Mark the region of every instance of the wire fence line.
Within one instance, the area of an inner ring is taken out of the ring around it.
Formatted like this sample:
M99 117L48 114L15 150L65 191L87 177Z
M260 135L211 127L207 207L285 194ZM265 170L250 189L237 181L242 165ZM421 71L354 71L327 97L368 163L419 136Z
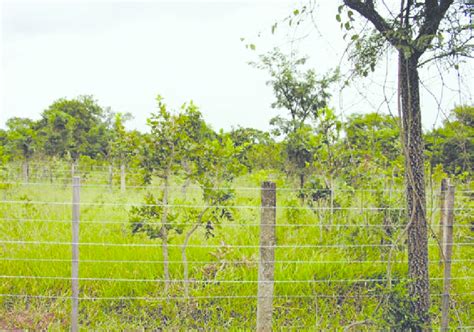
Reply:
M397 229L406 227L406 225L396 225L392 224L388 225L372 224L361 224L317 223L308 224L298 223L287 224L283 223L276 223L275 227L293 227L297 228L306 227L314 227L321 228L319 227L333 228L346 227L369 228ZM26 218L0 218L0 222L6 222L10 223L19 222L30 222L53 223L63 223L70 224L72 221L65 219L48 219ZM81 224L93 224L102 225L107 224L118 225L131 224L130 220L115 221L95 219L97 220L81 220ZM254 223L226 223L218 224L218 227L260 227L260 224ZM147 225L169 225L167 226L176 225L173 223L164 223L140 221L140 224ZM471 228L474 226L468 225L456 225L457 228ZM186 226L191 226L197 223L179 223L179 225Z
M80 202L81 205L91 206L138 207L161 207L176 208L195 209L218 208L247 209L256 209L260 210L262 206L254 205L225 205L185 204L157 204L135 203L110 203ZM290 206L277 206L273 208L277 210L281 209L286 210L297 210L320 211L368 211L404 211L407 209L402 207L362 207L364 208L356 207L312 207ZM51 201L9 200L2 200L0 204L37 205L49 205L70 206L76 203L69 202ZM474 208L454 208L453 211L473 211Z
M179 301L200 300L208 300L221 299L225 300L238 299L249 299L256 300L260 298L265 298L265 296L245 295L233 295L231 296L215 295L213 296L193 296L192 298L183 296L170 296L166 297L162 296L152 297L127 296L113 297L105 297L83 296L79 297L79 300L101 301L99 300L110 301L134 300L153 301L170 301L175 300ZM364 294L352 295L342 294L338 295L324 294L315 294L311 295L275 295L270 298L277 299L312 299L325 298L334 299L349 298L353 299L364 298L373 298L390 297L386 294ZM71 297L66 295L41 295L19 294L0 294L0 297L13 297L28 298L51 299L59 299L70 300ZM440 293L438 294L430 294L434 297L441 297L446 294ZM453 296L463 296L467 294L460 294L454 293Z
M277 188L276 192L294 192L298 193L303 192L326 192L331 191L334 193L340 192L355 193L359 192L364 193L405 193L405 190L399 189L389 189L385 188L375 189L365 189L323 188L318 189L306 188L291 188ZM7 182L0 182L0 185L40 186L63 187L63 188L72 187L72 186L69 182L73 177L56 178L53 180L68 181L67 183L35 182L15 182L11 181ZM262 188L257 186L253 187L238 186L230 187L208 187L196 185L190 185L185 187L187 189L194 190L210 190L214 189L225 190L248 191L261 192ZM162 185L153 185L127 185L127 189L163 189L166 187ZM80 187L86 187L109 188L111 184L99 183L82 183ZM458 195L474 193L474 190L459 190L455 193ZM180 185L169 185L165 188L172 189L183 189L184 184ZM439 196L439 192L434 192L435 196Z
M265 245L213 244L187 244L186 248L240 248L249 249L270 248L277 249L281 248L286 249L326 248L340 248L344 249L351 248L395 248L403 246L402 244L393 243L391 244L383 244L377 243L379 244L291 244ZM137 247L162 247L162 244L150 243L124 243L102 242L71 242L49 241L33 241L11 240L0 240L0 243L7 244L22 244L45 245L86 246ZM452 242L444 244L461 247L466 246L474 246L474 243L467 242L463 243ZM168 244L167 247L175 247L182 248L184 244ZM428 246L438 247L439 243L429 243Z
M259 293L255 295L190 295L170 294L166 296L127 296L109 297L77 295L52 295L42 294L32 295L3 293L0 297L35 298L41 299L98 300L133 300L154 301L177 300L232 299L256 299L260 307L260 300L264 298L279 299L323 299L387 297L391 296L370 288L370 283L410 282L409 278L402 278L398 275L392 278L387 276L372 278L364 272L349 278L338 279L335 273L329 273L325 278L287 279L282 278L262 279L259 272L258 279L246 278L179 278L175 279L162 276L155 278L130 278L83 276L41 275L26 272L22 275L3 273L0 279L30 282L36 280L78 282L84 283L88 282L201 285L255 285L259 287ZM120 203L83 202L67 202L40 200L0 200L0 205L24 205L78 207L126 207L137 206L179 208L224 208L270 210L276 211L280 209L297 210L328 211L332 213L339 210L373 212L397 211L402 213L406 208L396 207L332 207L272 206L263 206L263 197L261 205L236 205L168 204ZM390 250L397 249L397 253L406 248L405 243L324 243L279 243L268 244L261 243L257 244L234 243L208 244L198 243L183 244L167 243L168 248L224 249L229 248L241 249L276 250L284 249L289 256L295 254L290 250L321 249L321 254L327 254L323 249L338 249L349 250L378 248ZM340 266L355 264L382 264L393 265L407 263L406 258L401 261L396 258L375 260L347 259L329 260L323 257L319 259L264 259L257 260L247 259L236 260L196 261L190 260L186 264L234 264L261 268L262 265L270 265L285 264L311 265L336 264ZM365 291L374 294L359 294L355 295L341 294L273 294L269 296L260 294L260 286L275 285L331 285L332 283L348 285L363 284L358 292ZM131 248L144 247L161 248L163 243L109 242L59 241L16 239L4 239L0 241L7 249L9 245L27 245L81 247L114 247ZM0 257L0 262L32 262L51 263L56 262L76 264L81 263L110 264L114 263L127 264L184 264L183 260L127 260L75 259L19 257ZM273 229L280 227L301 227L305 228L318 227L352 227L374 229L404 229L406 225L363 224L337 223L277 223L273 220ZM66 223L71 224L71 220L63 219L43 219L37 218L1 217L0 221L7 225L25 222ZM80 224L130 224L129 220L95 220L81 220ZM471 282L474 276L466 275L464 269L460 270L461 275L449 276L449 281ZM262 223L239 223L232 222L219 225L225 227L258 227L262 230ZM474 263L473 259L461 257L457 259L449 259L449 264L462 264L461 269L467 264ZM450 240L441 245L468 248L473 246L473 242L455 242ZM447 258L428 261L430 265L448 263ZM446 282L446 277L432 276L429 280L433 282ZM427 246L439 248L441 243L430 241ZM471 211L471 208L452 208L453 211ZM468 296L469 294L454 293L447 296ZM197 224L191 222L177 223L182 226ZM430 296L446 296L447 292ZM267 189L257 188L264 194ZM145 221L140 224L157 224ZM472 225L455 225L464 228ZM165 222L163 226L174 224Z
M390 262L392 264L404 264L408 263L408 260L394 260L390 261L386 260L276 260L272 261L268 261L269 263L280 264L297 264L310 265L317 264L315 265L324 264L386 264ZM183 261L179 260L171 260L167 261L159 260L100 260L83 259L75 261L83 263L96 263L100 264L104 263L143 264L161 264L165 263L172 264L183 264ZM70 263L75 260L68 259L46 258L27 258L5 257L0 257L0 261L15 261L38 262L51 262ZM237 265L241 264L246 265L251 265L258 264L258 261L254 260L222 260L220 261L189 261L190 264L233 264ZM451 263L455 264L468 263L474 263L474 259L452 259ZM429 264L439 264L439 262L434 261L430 261Z
M200 209L211 208L221 208L244 209L261 209L261 205L216 205L194 204L148 204L139 202L133 203L108 203L82 202L79 204L89 206L100 206L141 207L157 207L180 208ZM305 210L316 211L320 210L327 211L358 211L362 209L358 207L349 207L345 208L341 207L318 207L284 206L276 206L275 209ZM21 205L25 204L29 205L59 205L70 206L75 204L71 202L49 201L18 200L2 200L0 204L17 204ZM402 211L406 208L398 207L394 208L388 207L364 207L363 210L370 211L382 211L391 210Z
M203 284L255 284L268 283L268 281L256 280L247 280L243 279L235 280L224 279L222 280L208 279L204 280L188 279L152 279L120 278L80 277L46 276L7 275L0 275L0 279L31 279L54 280L64 280L69 281L73 280L86 281L124 282L137 282L176 283ZM324 279L314 280L310 279L304 280L276 280L270 281L275 284L290 284L333 283L363 283L367 282L371 283L376 282L386 282L387 278L352 279ZM474 276L463 276L461 277L451 277L450 280L473 280ZM405 278L392 278L391 281L408 281L411 279ZM445 278L433 277L429 281L441 281Z

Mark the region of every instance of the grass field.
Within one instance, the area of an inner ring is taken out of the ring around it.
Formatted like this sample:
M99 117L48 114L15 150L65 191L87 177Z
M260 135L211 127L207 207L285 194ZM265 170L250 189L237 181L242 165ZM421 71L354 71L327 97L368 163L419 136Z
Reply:
M184 297L181 251L184 235L171 232L169 241L171 286L168 294L164 293L161 241L148 239L145 235L132 234L129 219L130 207L140 205L146 192L157 192L159 188L129 188L123 193L117 187L109 188L102 174L90 174L81 189L80 256L80 326L84 329L211 329L251 329L255 328L258 279L260 200L257 179L248 176L235 183L235 198L232 202L233 221L216 226L213 237L206 238L204 227L193 235L187 253L190 264L190 298ZM279 190L277 194L277 240L275 274L274 328L301 330L341 329L355 323L354 329L377 330L400 326L410 317L406 287L407 259L402 220L403 192L390 191L390 207L379 208L377 195L381 192L360 191L335 190L332 214L329 199L321 200L313 209L302 205L293 190ZM0 328L67 329L70 321L71 269L71 185L55 178L52 183L4 185L1 190L0 217L0 271ZM451 327L466 328L474 326L473 239L471 214L472 200L469 193L459 191L456 200L456 222L454 233ZM439 327L443 269L439 262L439 249L436 239L430 234L430 268L433 322ZM200 188L188 187L185 200L179 182L172 186L171 212L188 228L184 205L202 206ZM433 198L428 205L430 218L435 233L438 225L437 199ZM386 275L389 256L391 268L391 288ZM386 246L401 237L392 250ZM391 220L391 227L382 227L387 220ZM288 185L278 181L279 189Z

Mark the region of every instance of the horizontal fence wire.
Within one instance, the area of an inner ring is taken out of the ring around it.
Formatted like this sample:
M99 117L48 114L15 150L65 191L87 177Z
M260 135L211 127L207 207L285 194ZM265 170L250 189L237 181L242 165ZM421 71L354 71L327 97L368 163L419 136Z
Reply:
M156 204L134 203L110 203L80 202L79 205L92 206L111 206L134 207L158 207L181 208L199 209L214 208L250 209L261 209L261 205L214 205L170 204ZM403 211L407 208L399 207L350 207L346 208L340 207L306 207L284 206L271 207L276 210L281 209L291 210L328 211ZM0 201L0 204L37 205L49 205L70 206L77 203L70 202L48 201L19 201L15 200L7 201ZM453 211L469 211L474 210L474 208L454 208Z
M407 227L405 225L395 225L363 224L344 224L330 223L324 224L320 223L308 224L294 223L290 224L286 223L276 223L275 227L325 227L327 228L342 227L377 228L391 229ZM5 222L30 222L53 223L71 223L71 219L47 219L25 218L0 218L0 223ZM106 220L80 220L80 224L96 224L100 225L109 224L117 224L121 225L126 224L131 224L131 221L123 220L116 221ZM255 223L222 223L222 224L215 225L219 227L259 227L262 225ZM139 223L145 225L176 225L173 223L168 223L140 221ZM456 225L456 228L471 228L471 225ZM194 225L197 223L177 223L183 226L190 225Z
M344 249L349 248L375 248L379 247L382 248L399 247L403 245L399 244L293 244L271 245L267 246L259 245L248 245L228 244L214 245L187 244L186 248L250 248L254 249L259 248L273 248L277 249L282 248L298 249L313 248L340 248ZM76 242L78 243L71 242L49 241L33 241L11 240L0 240L0 243L7 244L22 244L45 245L60 245L99 246L140 247L162 247L162 244L142 243L120 243L98 242ZM445 243L445 245L460 246L473 246L474 242L472 243ZM183 244L168 244L167 247L176 247L183 248ZM429 243L428 246L434 246L438 247L439 243Z
M281 187L279 188L275 188L276 191L289 192L318 192L325 191L323 192L332 191L333 193L342 192L346 192L355 193L359 192L376 193L384 192L393 193L404 193L406 190L398 189L388 189L384 188L378 189L361 189L325 188L319 189L297 188L289 188ZM187 189L208 190L230 190L253 191L262 191L269 190L259 187L246 187L242 186L230 187L203 187L196 185L192 185L186 186L184 185L171 185L167 186L168 189L181 189L185 186ZM69 183L34 182L0 182L0 185L11 185L34 186L48 186L69 187L73 185ZM146 189L164 189L166 186L160 185L126 185L127 189L139 188ZM111 187L110 183L81 183L81 187ZM465 193L469 194L474 192L473 190L456 190L457 194ZM72 177L63 178L54 177L54 180L64 181L67 180L72 182ZM115 183L115 186L120 186L120 184ZM108 178L103 180L108 182ZM438 191L434 194L439 195Z
M73 262L88 263L97 263L101 264L105 263L142 264L161 264L165 263L174 264L183 264L183 261L169 260L171 261L155 260L101 260L79 259L81 260L46 258L27 258L5 257L0 257L0 261L16 261L39 262L54 262L69 263ZM389 263L394 264L403 264L408 263L408 260L395 260L390 261L386 260L283 260L265 261L266 263L281 264L302 264L304 265L309 264L313 265L336 264L385 264ZM188 261L189 264L221 264L250 265L257 264L260 262L253 260L224 260L220 261ZM450 262L455 264L466 263L473 263L474 259L451 259ZM439 261L430 260L428 264L438 265Z
M186 280L182 279L149 279L127 278L111 278L89 277L77 277L79 278L56 276L37 276L15 275L0 275L0 279L27 279L50 280L64 280L69 281L73 280L86 281L122 282L141 282L145 283L149 282L158 283L177 283L200 284L255 284L268 283L271 281L247 280L243 279L235 280L220 280L208 279L204 280L190 279ZM369 278L365 279L329 279L281 280L274 280L270 283L281 284L300 284L323 283L343 283L384 282L389 280L386 278ZM452 277L448 280L473 280L474 276L462 276L460 277ZM409 281L409 278L391 278L390 281ZM446 279L439 277L433 277L428 280L435 281L441 281Z
M45 205L70 206L77 204L87 206L102 206L125 207L157 207L180 208L198 209L215 208L249 209L262 209L261 205L228 205L224 204L220 205L192 204L148 204L139 202L125 203L109 203L103 202L99 203L93 202L82 202L78 203L57 201L45 201L23 200L1 200L0 204L10 205ZM332 206L318 207L278 206L274 207L265 207L268 209L270 208L278 210L280 209L289 210L326 211L401 211L405 211L406 207L346 207ZM453 208L452 211L472 211L474 208L460 207L462 208Z
M110 203L80 202L79 205L90 206L110 206L133 207L158 207L181 208L199 209L214 208L250 209L261 209L261 205L207 205L175 204L156 204L134 203ZM346 208L340 207L305 207L283 206L276 206L271 209L303 210L316 211L320 210L329 211L358 211L362 210L369 211L387 211L389 210L402 211L406 208L399 207L395 208L389 207L363 207L365 208L355 207ZM3 200L0 204L37 205L48 205L71 206L77 203L70 202L48 201L21 201L13 200L9 201ZM458 208L453 210L472 210L470 209ZM271 207L267 207L268 210Z
M77 299L82 300L86 300L97 301L101 300L110 301L135 300L152 301L191 300L237 299L254 299L265 298L268 296L244 295L234 295L228 296L216 295L214 296L187 296L149 297L132 296L126 297L125 296L119 297L96 297L82 296ZM278 299L307 299L330 298L335 299L348 298L352 298L356 299L361 298L376 298L389 297L391 294L370 294L350 295L340 294L342 295L320 294L314 294L312 295L275 295L271 298ZM51 299L59 299L70 300L72 296L62 295L40 295L18 294L0 294L0 297L13 297L28 298ZM463 294L459 294L455 293L450 296L469 296L471 293ZM431 294L432 297L441 297L445 294Z

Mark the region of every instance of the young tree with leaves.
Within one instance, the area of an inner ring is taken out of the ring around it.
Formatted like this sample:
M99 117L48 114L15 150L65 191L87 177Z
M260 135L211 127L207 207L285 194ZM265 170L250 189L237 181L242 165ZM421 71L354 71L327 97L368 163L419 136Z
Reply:
M180 228L171 222L178 217L174 214L170 214L169 208L170 196L170 186L173 176L180 176L181 160L192 158L192 153L200 148L200 139L207 131L207 127L202 119L202 115L193 103L184 104L179 113L174 114L170 111L159 94L156 99L158 106L158 111L152 114L147 122L151 130L145 143L149 146L144 148L145 153L142 157L148 168L150 173L155 175L163 181L162 191L160 197L160 208L154 210L152 214L154 219L159 218L161 222L157 225L150 225L134 223L134 232L146 232L150 238L160 238L162 242L162 249L165 285L165 292L168 292L170 279L169 268L168 237L168 232L172 230L179 231ZM148 195L149 202L155 202L157 198Z
M295 174L299 177L300 187L303 188L308 170L307 166L312 163L314 152L311 122L316 121L321 114L321 110L327 107L330 96L329 89L331 84L338 79L337 71L319 78L313 69L302 71L298 68L306 63L307 58L296 58L296 53L287 58L280 50L276 49L260 57L260 63L254 65L269 72L271 79L268 83L273 89L276 100L272 105L273 108L284 109L289 112L289 118L278 116L271 119L270 124L275 127L273 132L276 136L285 135L286 156L290 166L290 173Z
M188 210L190 220L194 220L193 224L189 230L185 233L185 239L182 248L182 257L184 269L184 278L185 296L189 297L189 275L188 262L186 253L189 242L192 236L200 226L205 226L206 236L213 236L214 226L223 220L233 220L231 209L227 205L233 196L232 183L235 177L244 173L246 168L240 161L241 155L246 146L235 146L229 134L225 134L220 132L217 137L203 141L201 145L194 150L193 167L193 179L198 183L202 190L202 200L204 204L202 208Z
M167 107L160 94L156 98L158 106L158 112L152 114L146 123L151 127L150 140L151 148L149 158L150 165L153 169L153 173L163 180L163 187L161 205L162 205L161 214L160 237L162 241L162 251L164 266L165 292L168 292L170 276L169 271L168 232L170 225L168 222L169 206L169 187L172 176L177 173L178 161L181 152L180 147L182 132L177 120L177 116L168 111Z

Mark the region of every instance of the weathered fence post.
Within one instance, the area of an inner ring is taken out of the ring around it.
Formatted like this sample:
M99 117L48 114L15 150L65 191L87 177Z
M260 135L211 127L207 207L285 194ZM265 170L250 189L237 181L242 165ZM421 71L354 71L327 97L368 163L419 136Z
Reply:
M121 191L124 192L125 192L126 186L125 170L125 166L123 163L121 166Z
M444 277L442 301L442 318L441 331L448 331L449 318L450 296L451 272L451 262L453 242L454 204L455 186L450 184L447 185L446 199L445 204L446 218L443 225L443 231L442 246L444 261Z
M441 182L440 195L440 200L439 204L440 208L440 216L439 229L439 233L438 235L441 242L443 238L443 226L445 222L447 216L446 211L446 194L448 186L448 179L444 178ZM440 264L442 263L443 259L443 250L441 247L440 253L441 251L440 258Z
M78 332L78 316L79 294L79 279L78 281L79 273L79 231L80 209L80 177L73 177L73 193L72 216L72 280L71 278L72 286L72 300L71 323L71 332Z
M261 194L261 213L260 236L260 256L258 278L258 292L257 315L257 331L272 331L273 294L274 290L274 267L276 239L275 231L276 217L276 185L272 182L267 181L262 183Z

